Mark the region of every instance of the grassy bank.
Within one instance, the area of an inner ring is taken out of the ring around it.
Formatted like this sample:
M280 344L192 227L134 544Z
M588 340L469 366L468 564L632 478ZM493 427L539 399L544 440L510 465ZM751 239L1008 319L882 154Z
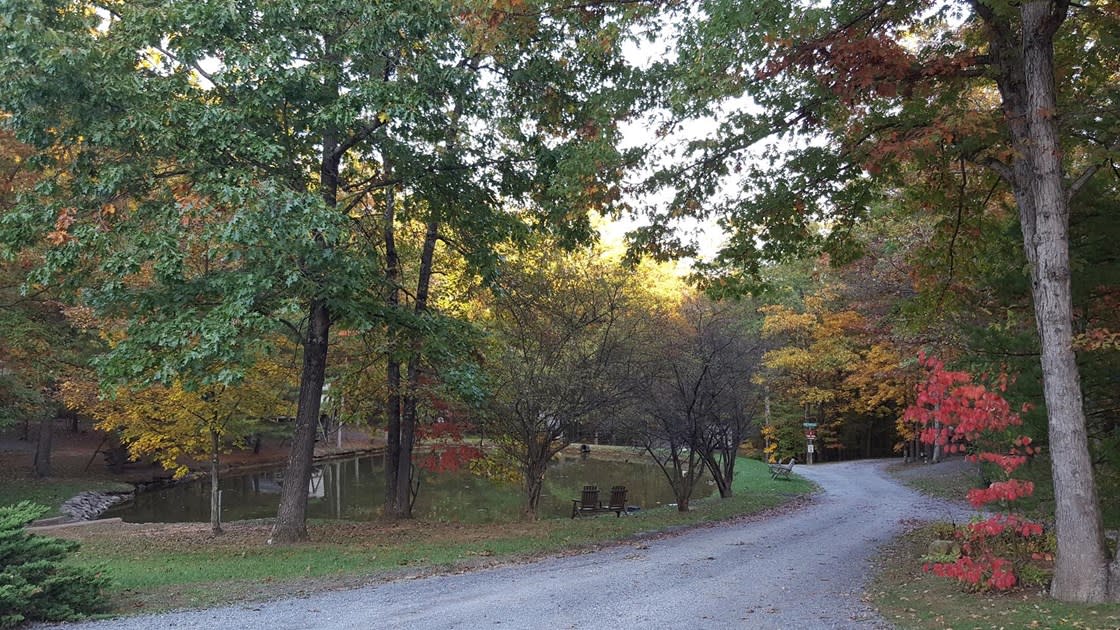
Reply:
M65 501L84 491L128 492L134 489L132 485L113 481L81 478L54 478L42 480L31 478L20 478L18 479L0 479L0 505L11 505L25 500L47 506L51 510L43 516L47 517L60 515L59 508Z
M1088 606L1054 601L1040 588L1026 588L1004 593L964 593L955 581L922 572L923 559L934 536L933 527L925 527L908 533L885 547L877 563L876 576L868 592L869 599L886 620L903 629L986 628L1070 628L1112 630L1120 629L1120 604ZM894 466L888 469L906 484L926 494L963 501L968 489L980 486L980 476L976 466L951 461L936 465L915 464ZM1053 521L1053 490L1048 461L1042 457L1016 472L1016 477L1033 481L1037 490L1032 497L1017 502L1016 509L1034 519L1049 523ZM1120 528L1120 507L1114 499L1101 501L1106 528Z
M941 464L931 465L918 463L894 465L887 469L905 484L925 494L953 500L964 501L968 490L982 486L981 476L977 464L965 464L959 456ZM1029 481L1035 485L1034 495L1017 500L1015 510L1037 520L1048 522L1053 519L1054 507L1054 496L1049 457L1038 456L1016 471L1014 477ZM1106 529L1120 529L1120 480L1097 477L1097 484L1101 499L1102 518ZM1001 478L994 467L988 471L989 477L995 479ZM994 509L1003 509L996 505Z
M1038 589L1026 589L1005 593L966 593L961 591L955 582L922 571L920 557L925 554L933 534L931 528L922 528L909 533L887 546L880 557L879 572L869 589L869 598L884 618L901 629L927 630L962 629L1074 628L1086 630L1114 630L1120 627L1120 604L1090 606L1057 602Z
M771 481L766 464L751 460L740 460L734 486L736 496L723 500L716 497L693 502L693 510L683 514L670 507L646 509L628 517L605 516L468 526L450 523L315 522L310 524L311 542L287 546L265 546L270 526L265 521L228 524L226 534L213 538L204 524L107 524L54 532L84 543L74 562L105 567L114 582L111 601L118 612L147 611L248 600L363 583L392 576L461 570L545 554L592 551L599 544L625 540L641 545L641 537L760 512L780 506L813 490L810 482L797 478L786 481Z

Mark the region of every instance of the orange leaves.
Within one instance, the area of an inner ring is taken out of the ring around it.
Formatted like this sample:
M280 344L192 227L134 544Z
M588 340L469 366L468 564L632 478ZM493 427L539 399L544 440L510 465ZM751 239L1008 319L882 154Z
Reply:
M46 240L54 246L62 246L74 239L69 230L75 221L76 209L71 207L66 207L60 211L55 223L54 229L46 235Z
M1075 349L1085 351L1114 350L1120 350L1120 331L1113 331L1102 328L1093 328L1074 337L1074 345Z
M459 0L456 4L456 9L463 28L475 52L491 53L509 37L523 37L532 34L536 28L537 11L528 6L526 0Z

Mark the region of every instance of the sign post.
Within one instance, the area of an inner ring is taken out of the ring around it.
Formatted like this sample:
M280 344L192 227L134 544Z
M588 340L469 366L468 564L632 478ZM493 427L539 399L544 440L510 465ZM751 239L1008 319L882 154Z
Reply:
M812 464L814 460L815 449L816 429L819 424L812 422L804 422L803 425L807 442L806 459L807 464Z

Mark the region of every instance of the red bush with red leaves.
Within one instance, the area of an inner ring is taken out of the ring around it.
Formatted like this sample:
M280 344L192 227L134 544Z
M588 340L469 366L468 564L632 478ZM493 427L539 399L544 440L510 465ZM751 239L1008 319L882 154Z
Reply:
M946 370L942 361L919 354L920 362L927 372L927 378L918 385L916 402L906 410L904 418L920 425L920 438L924 443L940 445L947 453L962 452L969 461L990 463L1001 469L1008 479L991 483L988 487L969 490L967 497L971 505L978 507L999 502L1006 507L1008 503L1033 494L1034 485L1029 481L1010 478L1011 474L1039 451L1028 436L1008 437L1011 427L1022 425L1022 420L1002 395L1009 381L1005 373L994 380L994 389L977 381L967 372ZM922 568L937 575L958 580L971 590L1009 590L1020 582L1018 575L1026 563L1049 560L1043 526L1013 513L1004 513L955 529L954 536L960 544L961 555L953 561L928 563ZM1006 444L1004 452L992 450ZM1020 411L1028 410L1025 404Z

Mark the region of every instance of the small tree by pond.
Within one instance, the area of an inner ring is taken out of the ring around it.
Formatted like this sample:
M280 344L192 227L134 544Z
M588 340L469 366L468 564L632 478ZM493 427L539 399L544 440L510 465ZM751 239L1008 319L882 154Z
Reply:
M153 457L179 479L189 472L189 460L208 458L211 487L211 527L214 534L221 534L219 481L220 455L223 449L238 443L258 430L262 418L280 415L291 405L282 398L291 375L278 364L262 358L238 384L227 385L218 383L188 390L182 382L174 382L167 386L155 385L136 391L120 388L113 399L100 399L93 393L65 387L63 393L68 405L95 418L101 430L117 433L126 444L133 458Z
M554 456L569 445L582 425L611 414L633 394L634 381L628 377L634 366L634 355L645 321L635 314L636 282L616 263L591 250L567 254L558 251L554 243L544 242L528 257L509 256L500 273L488 324L493 342L487 355L494 396L485 423L485 431L517 466L525 487L525 516L535 520L547 467Z
M746 328L744 315L733 304L716 304L704 298L698 297L686 301L666 324L660 342L650 355L651 374L639 405L636 431L642 444L664 472L677 497L678 510L687 512L692 494L705 469L709 471L723 498L731 497L735 461L740 444L747 438L759 399L757 389L752 379L759 363L760 343Z

